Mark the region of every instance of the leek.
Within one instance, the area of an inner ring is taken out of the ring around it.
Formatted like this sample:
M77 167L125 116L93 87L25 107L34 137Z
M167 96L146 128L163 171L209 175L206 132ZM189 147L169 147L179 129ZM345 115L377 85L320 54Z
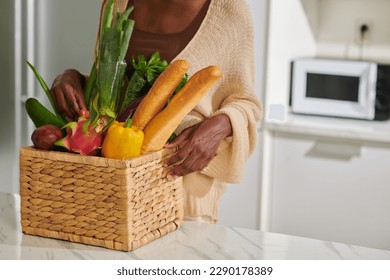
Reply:
M104 14L100 32L100 40L94 64L91 70L91 76L87 84L86 93L86 100L90 110L91 118L93 118L93 125L97 125L102 126L97 130L105 130L115 119L119 112L119 102L126 72L127 65L125 58L134 26L134 20L128 19L134 7L130 7L121 15L114 12L114 0L110 0L107 4Z

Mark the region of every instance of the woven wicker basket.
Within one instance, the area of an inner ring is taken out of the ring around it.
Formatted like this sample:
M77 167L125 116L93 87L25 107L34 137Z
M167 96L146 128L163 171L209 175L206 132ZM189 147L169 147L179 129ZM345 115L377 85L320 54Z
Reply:
M124 251L131 251L173 231L183 224L183 194L181 178L168 179L162 161L173 151L165 150L128 160L115 160L98 157L80 155L63 152L38 150L30 147L20 149L20 175L21 217L22 231L27 234L53 238Z

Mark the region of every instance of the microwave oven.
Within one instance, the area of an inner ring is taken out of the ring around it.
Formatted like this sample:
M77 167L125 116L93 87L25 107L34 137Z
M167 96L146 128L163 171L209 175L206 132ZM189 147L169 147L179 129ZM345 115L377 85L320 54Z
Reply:
M375 62L331 59L313 58L300 58L292 61L291 66L290 99L290 104L292 113L315 115L372 120L388 120L390 117L390 65L379 64Z

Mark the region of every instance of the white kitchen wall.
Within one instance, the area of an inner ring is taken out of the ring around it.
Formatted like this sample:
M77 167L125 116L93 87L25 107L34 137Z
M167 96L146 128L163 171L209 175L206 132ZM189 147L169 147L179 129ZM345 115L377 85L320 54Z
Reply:
M390 1L386 0L320 0L317 5L318 27L316 36L318 41L317 54L323 56L330 56L340 58L371 60L385 62L390 62L390 18L388 14L390 10ZM367 39L361 44L359 33L359 26L363 23L369 24L369 30L367 34ZM314 17L313 13L309 13L309 17Z

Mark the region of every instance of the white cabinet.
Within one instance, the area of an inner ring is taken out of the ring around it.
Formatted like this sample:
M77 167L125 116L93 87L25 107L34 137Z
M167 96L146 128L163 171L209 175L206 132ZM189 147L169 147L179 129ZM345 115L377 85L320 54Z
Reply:
M321 136L316 134L287 132L275 130L273 134L274 141L273 146L270 203L270 230L274 232L289 234L389 250L390 246L390 143L385 143Z

